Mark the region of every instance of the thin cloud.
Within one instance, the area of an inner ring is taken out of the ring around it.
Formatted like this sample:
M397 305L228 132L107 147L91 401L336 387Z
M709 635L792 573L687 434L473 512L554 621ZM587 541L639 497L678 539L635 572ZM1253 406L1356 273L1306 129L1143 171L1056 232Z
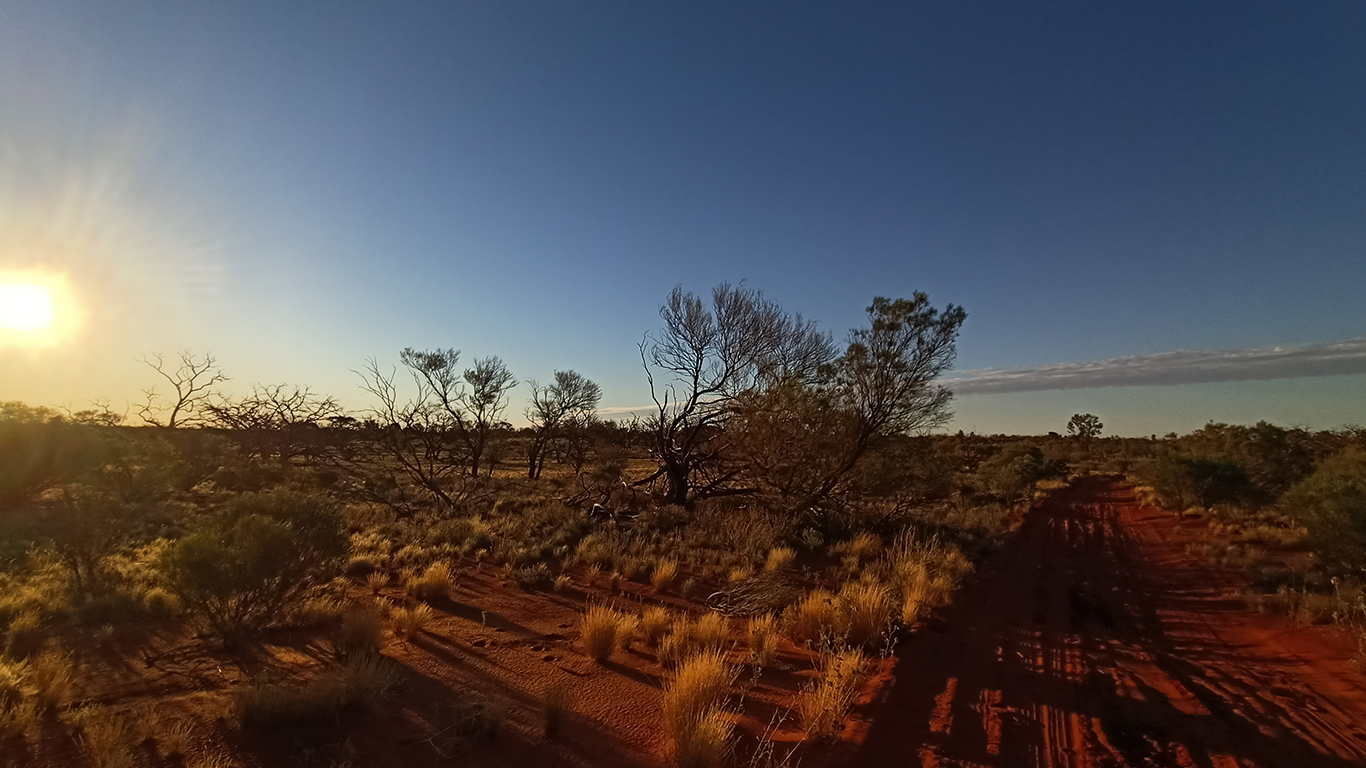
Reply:
M958 394L990 394L1128 386L1156 386L1325 376L1366 373L1366 338L1358 338L1333 343L1223 350L1196 350L1128 356L1099 361L1066 363L1021 369L977 369L943 382Z

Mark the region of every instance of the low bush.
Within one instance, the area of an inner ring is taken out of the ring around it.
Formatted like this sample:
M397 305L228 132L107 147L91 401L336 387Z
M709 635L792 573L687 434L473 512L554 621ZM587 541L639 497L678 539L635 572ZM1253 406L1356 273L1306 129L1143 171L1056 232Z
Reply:
M798 696L797 709L808 737L814 739L827 739L836 736L843 721L856 702L862 680L865 658L861 650L851 649L828 655L824 659L820 679L804 688Z
M411 641L420 634L435 616L433 609L428 604L419 604L411 607L401 607L394 610L391 614L391 621L393 629L396 635L407 641Z
M241 495L220 511L165 549L158 564L172 593L222 637L230 639L280 621L302 606L312 592L339 573L347 543L335 503L325 496L284 489Z
M391 686L393 675L385 659L372 655L353 658L339 668L322 673L302 686L256 680L234 688L233 700L238 719L245 726L270 726L313 721L335 717L345 708L371 705Z

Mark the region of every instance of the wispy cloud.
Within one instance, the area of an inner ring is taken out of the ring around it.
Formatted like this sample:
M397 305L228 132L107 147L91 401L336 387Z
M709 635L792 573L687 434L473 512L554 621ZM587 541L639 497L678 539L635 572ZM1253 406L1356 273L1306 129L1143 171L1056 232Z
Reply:
M1325 376L1366 373L1366 337L1332 343L1222 350L1193 350L1129 356L1097 361L1064 363L1030 368L972 370L944 382L957 394L987 394L1129 386L1151 386Z

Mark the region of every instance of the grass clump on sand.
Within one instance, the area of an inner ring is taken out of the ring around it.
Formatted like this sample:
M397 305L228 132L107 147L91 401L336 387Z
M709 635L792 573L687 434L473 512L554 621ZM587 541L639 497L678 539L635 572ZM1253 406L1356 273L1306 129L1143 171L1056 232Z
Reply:
M797 709L808 737L814 739L828 739L837 735L843 721L856 702L862 681L865 658L861 650L847 649L825 657L820 679L802 690L798 698Z
M729 754L732 726L723 709L725 701L735 677L735 672L726 666L722 652L713 651L695 654L682 663L674 677L665 687L663 709L665 731L673 741L678 765L693 768L709 768L723 764Z

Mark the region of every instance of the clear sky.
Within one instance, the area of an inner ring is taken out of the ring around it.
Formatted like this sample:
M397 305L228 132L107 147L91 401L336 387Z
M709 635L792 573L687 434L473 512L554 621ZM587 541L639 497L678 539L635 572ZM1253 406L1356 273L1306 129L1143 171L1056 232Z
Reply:
M743 280L842 336L874 295L928 294L968 309L956 375L966 376L954 428L1034 432L1061 429L1073 411L1095 411L1111 430L1134 435L1195 428L1209 418L1329 427L1366 419L1366 266L1366 3L1352 2L928 3L176 3L0 0L0 272L65 276L74 319L53 344L0 343L0 398L76 406L103 397L119 406L153 381L135 360L144 351L213 350L240 389L254 382L305 383L361 407L354 370L370 355L392 363L403 346L453 346L468 356L500 354L522 380L573 367L601 383L613 409L649 402L635 347L669 289ZM1058 379L1058 365L1088 363L1082 378Z

